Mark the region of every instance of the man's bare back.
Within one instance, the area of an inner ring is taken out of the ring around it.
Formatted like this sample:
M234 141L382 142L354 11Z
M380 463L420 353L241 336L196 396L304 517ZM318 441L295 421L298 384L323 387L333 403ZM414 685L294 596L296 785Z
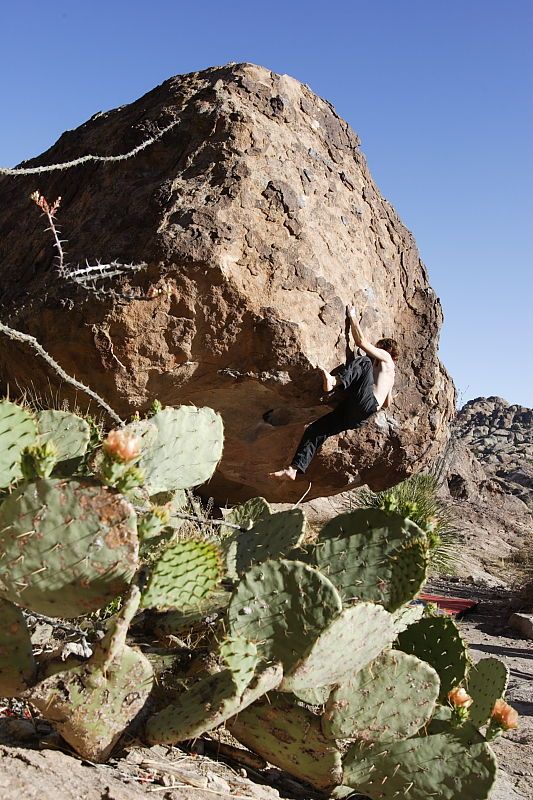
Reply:
M388 360L379 361L375 361L373 365L374 387L374 392L378 405L378 409L383 407L388 408L392 400L392 390L395 379L395 370L394 363L390 355Z

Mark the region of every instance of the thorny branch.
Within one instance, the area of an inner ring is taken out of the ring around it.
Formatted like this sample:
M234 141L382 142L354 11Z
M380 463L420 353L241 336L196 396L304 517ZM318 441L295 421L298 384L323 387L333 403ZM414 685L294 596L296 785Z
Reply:
M215 519L210 519L204 518L198 515L188 514L180 512L172 511L171 516L183 520L202 523L208 525L218 525L227 527L236 530L240 532L244 532L249 529L234 523L231 523L223 519L219 520ZM137 513L142 514L146 512L146 508L134 505L133 508Z
M0 332L13 340L27 344L43 358L50 367L66 382L72 385L85 393L98 403L118 425L123 426L126 424L119 416L105 401L102 397L89 387L71 376L56 362L35 338L10 327L0 322Z
M114 156L102 156L89 154L73 160L56 164L25 168L8 168L0 167L0 175L28 175L67 169L68 168L89 162L115 162L125 160L134 156L161 138L167 132L178 125L181 120L176 119L152 137L146 140L132 150L126 153Z
M29 168L0 168L0 175L28 175L61 170L89 162L116 162L131 158L164 136L164 134L179 124L181 119L177 119L127 153L113 156L86 155L68 162ZM126 424L107 403L92 389L68 374L47 352L34 337L23 333L0 322L0 332L9 338L27 344L42 357L63 380L84 392L106 411L114 422L122 426ZM61 200L60 196L51 206L37 190L31 197L48 219L58 256L58 272L64 276L64 257L63 242L59 237L54 218ZM90 275L94 279L122 274L124 268L140 269L143 265L123 265L113 262L108 265L99 264L95 267L79 268L73 271L72 279L84 286Z

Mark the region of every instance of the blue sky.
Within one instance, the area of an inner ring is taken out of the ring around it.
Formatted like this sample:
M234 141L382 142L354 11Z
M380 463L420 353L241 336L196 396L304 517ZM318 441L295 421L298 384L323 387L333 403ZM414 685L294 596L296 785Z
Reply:
M306 1L200 0L194 3L169 0L13 1L0 0L0 95L1 99L0 164L9 167L48 148L65 129L77 127L95 112L128 103L172 75L234 61L250 61L296 77L329 100L359 134L375 180L415 236L446 317L441 339L441 356L456 382L461 402L477 396L499 395L514 403L533 406L533 306L533 260L531 243L533 166L532 81L533 1L523 0L353 0Z

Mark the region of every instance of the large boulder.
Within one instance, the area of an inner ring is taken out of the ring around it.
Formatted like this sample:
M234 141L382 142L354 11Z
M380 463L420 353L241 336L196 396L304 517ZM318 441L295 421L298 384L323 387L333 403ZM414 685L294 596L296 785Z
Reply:
M298 499L312 482L308 498L334 494L366 482L375 489L390 486L428 463L440 449L454 405L454 386L436 356L442 313L411 235L374 184L354 133L329 104L295 79L249 64L232 64L170 79L131 105L95 115L78 129L66 132L50 150L22 166L49 165L91 154L114 155L128 152L170 123L177 123L155 142L127 160L85 163L37 175L0 178L0 275L2 319L36 336L63 367L93 387L121 414L148 408L154 397L167 404L191 403L211 406L223 415L226 435L223 461L206 491L222 502L261 494L278 501ZM322 402L317 363L332 369L349 355L345 306L352 303L361 311L363 328L373 340L392 335L400 344L395 401L391 411L379 413L359 430L329 439L305 477L279 486L267 474L287 464L306 424L330 409ZM70 267L95 260L146 263L146 269L107 280L101 293L80 288L57 273L51 239L28 196L37 188L51 200L62 195L59 220ZM56 386L56 376L23 345L1 341L0 378L12 388Z

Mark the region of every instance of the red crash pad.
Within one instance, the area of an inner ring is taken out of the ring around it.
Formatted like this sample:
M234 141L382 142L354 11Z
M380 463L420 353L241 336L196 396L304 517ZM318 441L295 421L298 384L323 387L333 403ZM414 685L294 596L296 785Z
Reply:
M466 612L477 606L479 601L461 598L421 593L416 600L426 604L431 603L437 605L439 609L448 614L453 616L457 616Z

